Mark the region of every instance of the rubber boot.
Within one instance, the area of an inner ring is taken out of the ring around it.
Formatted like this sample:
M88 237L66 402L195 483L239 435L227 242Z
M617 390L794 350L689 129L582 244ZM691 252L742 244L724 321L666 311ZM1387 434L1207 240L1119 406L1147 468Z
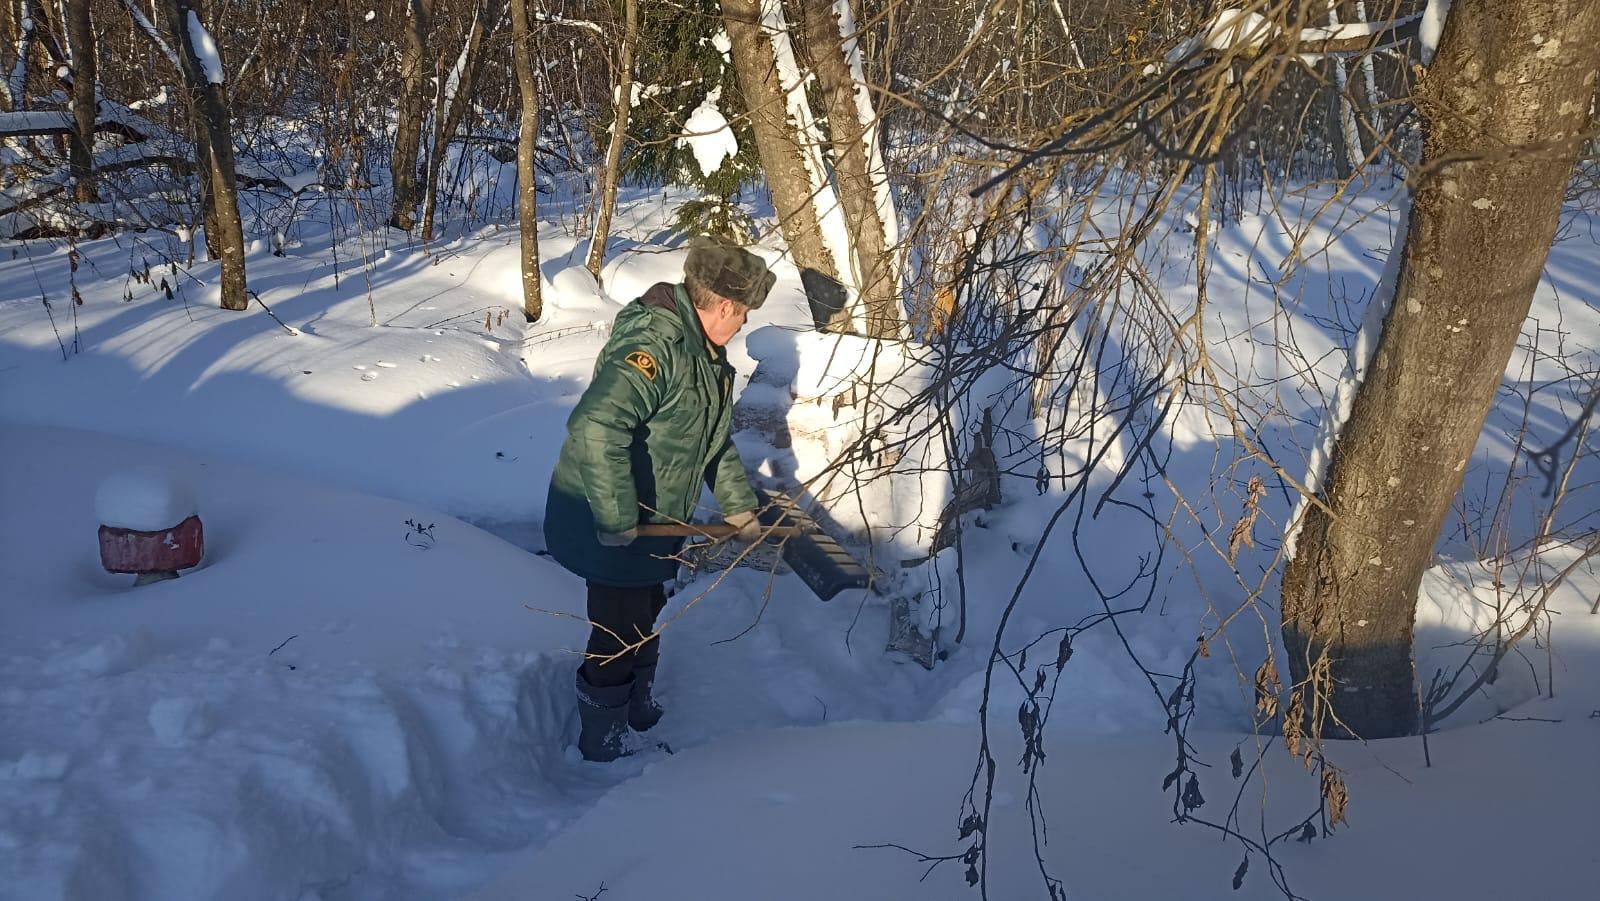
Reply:
M587 681L580 666L576 675L576 690L580 723L579 749L584 759L595 762L610 762L624 754L623 738L626 732L633 686L631 681L620 685L597 687Z
M642 665L636 665L632 671L633 678L628 717L629 726L634 730L641 733L647 731L656 725L663 716L664 710L653 698L652 691L657 665L653 662Z

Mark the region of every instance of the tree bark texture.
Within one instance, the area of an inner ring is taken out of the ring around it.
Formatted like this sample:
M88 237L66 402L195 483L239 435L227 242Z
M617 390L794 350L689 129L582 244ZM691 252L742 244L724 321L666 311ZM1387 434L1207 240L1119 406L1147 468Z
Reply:
M0 77L5 79L5 89L0 91L0 111L12 111L14 99L10 87L9 76L17 60L23 36L19 14L25 0L0 0Z
M33 0L3 0L6 11L5 34L6 52L4 56L4 90L0 92L0 106L5 112L26 109L26 78L28 70L28 58L31 54L34 41L34 29L36 25L30 14Z
M164 9L181 69L181 74L197 140L197 162L201 172L202 204L205 211L207 250L221 265L221 306L227 310L242 311L247 308L243 231L238 203L231 129L231 116L223 84L211 82L194 46L189 22L191 14L199 18L193 0L164 0Z
M1563 198L1589 117L1600 60L1600 0L1455 0L1435 58L1419 86L1417 106L1425 125L1424 152L1393 300L1350 413L1337 439L1319 495L1334 516L1308 504L1295 556L1284 572L1282 598L1283 632L1291 670L1310 726L1325 736L1379 738L1414 732L1418 709L1412 659L1414 613L1420 583L1526 316L1557 228Z
M433 0L407 0L409 13L404 24L405 42L400 65L401 90L397 112L396 133L391 158L391 176L393 187L393 204L389 223L391 227L409 231L415 224L416 206L420 196L417 178L417 167L422 124L427 104L427 63L428 59L427 42L431 24Z
M814 192L797 132L787 113L787 99L778 71L771 40L761 27L761 0L721 0L724 20L732 44L731 58L750 118L752 130L782 232L796 267L814 269L836 280L849 274L840 272L823 241Z
M96 52L89 0L67 0L66 9L67 39L72 61L72 109L75 128L69 143L69 170L74 182L74 199L79 202L92 202L98 199L93 172L93 150L97 108L96 95L97 77Z
M517 156L521 261L525 320L530 323L535 322L542 316L542 300L538 243L536 157L539 128L539 97L534 65L534 52L526 0L511 0L514 66L521 96L519 139Z
M496 0L480 0L475 17L469 28L459 67L459 81L452 96L448 96L441 90L435 122L432 145L428 159L421 237L424 242L433 240L435 217L440 177L448 146L459 128L471 100L473 89L488 57L481 49L485 38L500 22L505 10L505 4Z
M614 84L613 120L604 167L599 187L600 197L586 265L599 285L609 233L616 202L622 152L626 139L632 104L634 53L637 42L638 24L637 0L624 0L624 34L617 61L617 74Z
M844 211L855 269L855 279L866 313L867 335L878 338L898 336L901 322L898 281L894 266L891 230L877 201L882 172L874 172L869 142L877 136L872 122L863 120L854 77L844 49L840 21L832 0L802 0L806 51L821 88L826 108L838 195Z

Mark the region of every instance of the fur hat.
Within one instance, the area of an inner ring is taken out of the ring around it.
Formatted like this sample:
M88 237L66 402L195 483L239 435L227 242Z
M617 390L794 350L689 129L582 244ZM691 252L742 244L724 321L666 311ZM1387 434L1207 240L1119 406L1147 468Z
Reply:
M769 270L763 259L740 246L722 238L703 236L691 239L684 269L685 277L720 296L754 309L761 308L777 277Z

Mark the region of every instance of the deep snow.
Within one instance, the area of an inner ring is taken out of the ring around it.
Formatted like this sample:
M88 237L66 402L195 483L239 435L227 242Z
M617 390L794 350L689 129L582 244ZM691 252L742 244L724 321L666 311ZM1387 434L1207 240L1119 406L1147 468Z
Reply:
M574 757L571 673L583 635L581 583L537 554L544 489L564 422L621 302L678 273L683 254L662 233L669 205L637 196L622 206L619 245L599 287L580 267L586 247L552 224L541 233L549 316L534 327L519 326L515 232L490 229L428 249L391 246L362 277L346 247L337 287L325 240L290 247L283 259L251 249L251 284L280 319L216 310L213 265L170 275L177 297L124 277L162 238L84 243L80 308L65 300L66 248L31 242L0 265L0 877L0 898L572 898L664 898L973 897L953 863L929 875L904 851L853 847L894 842L931 854L956 854L957 805L973 769L983 662L998 616L1061 493L1036 494L1030 468L1005 477L1003 507L971 515L962 576L973 595L968 641L930 673L886 659L883 601L849 596L822 605L794 579L745 569L686 582L668 607L660 690L670 712L658 735L675 749L596 767ZM1555 596L1555 655L1534 647L1431 740L1431 770L1415 738L1336 750L1352 792L1351 827L1313 845L1278 845L1293 886L1312 897L1575 897L1600 869L1581 822L1600 791L1592 766L1600 628L1587 610L1600 582L1587 568ZM1128 654L1155 672L1177 673L1216 614L1205 599L1238 591L1228 570L1206 564L1164 572L1159 606L1121 620L1129 645L1105 629L1082 634L1057 694L1046 780L1052 867L1079 898L1223 897L1241 853L1206 831L1174 825L1159 781L1172 765L1164 715ZM1269 292L1253 276L1281 259L1292 238L1268 216L1252 217L1220 234L1211 288L1218 365L1246 384L1268 383L1287 366L1273 339L1287 320L1319 378L1275 388L1303 421L1279 436L1280 448L1306 447L1343 366L1332 282L1353 301L1376 280L1392 228L1377 200L1366 197L1349 230L1329 234L1318 273ZM744 387L760 361L786 360L778 383L748 386L787 420L795 444L775 449L754 429L737 438L752 469L807 472L850 435L851 417L817 401L838 392L839 346L804 333L806 314L795 270L770 246L779 287L730 350ZM206 523L207 561L178 580L137 589L98 568L95 493L107 474L142 465L182 479ZM1242 741L1251 699L1233 661L1252 669L1266 644L1246 628L1200 668L1198 744L1214 805L1232 797L1225 756ZM1419 612L1419 672L1461 660L1460 640L1484 622L1493 580L1459 553L1428 575ZM1534 314L1590 354L1599 340L1592 241L1580 233L1557 247ZM1008 631L1007 647L1099 611L1067 538L1057 534ZM992 897L1039 897L1009 748L1002 751ZM1135 574L1151 529L1138 513L1111 508L1082 531L1077 551L1109 585ZM1265 792L1274 830L1314 797L1314 781L1275 746L1240 809L1251 824ZM1172 476L1186 486L1216 479L1218 424L1189 409L1172 423ZM1462 496L1486 491L1516 408L1494 417ZM887 493L856 518L923 520L916 497L949 490L932 484ZM1175 227L1154 274L1179 305L1188 295L1183 233ZM1574 413L1568 400L1541 394L1532 417L1550 435ZM905 572L927 586L956 583L954 552ZM1276 497L1257 534L1268 545L1290 504ZM1274 896L1259 859L1240 897ZM1022 691L1002 684L993 703L1003 726ZM1533 699L1551 674L1557 697Z

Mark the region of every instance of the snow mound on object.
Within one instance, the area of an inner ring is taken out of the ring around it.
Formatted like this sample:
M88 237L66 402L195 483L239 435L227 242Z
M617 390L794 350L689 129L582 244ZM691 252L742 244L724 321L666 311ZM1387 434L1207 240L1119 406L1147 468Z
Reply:
M550 280L551 291L548 300L551 306L563 311L574 312L581 311L603 313L614 313L617 305L596 282L592 274L584 266L572 266L557 272Z
M738 153L739 147L736 137L718 106L722 90L719 86L711 91L685 122L684 133L679 142L681 146L687 146L692 152L703 175L709 177L719 170L724 163Z
M578 326L594 326L598 323L609 324L621 307L583 265L565 267L540 282L544 308L540 320L529 327L532 335L554 328L568 328ZM519 264L513 254L497 253L494 258L502 266L493 277L497 294L507 306L520 308L522 301L522 284Z
M756 470L773 474L783 488L802 483L837 524L861 537L869 533L892 542L905 558L925 555L954 489L947 468L942 417L956 414L921 400L938 378L936 351L922 345L767 326L750 334L745 346L759 365L736 410L735 429L756 432L771 441L779 428L787 433L789 447L772 450ZM856 447L870 431L882 437L869 448Z
M95 513L100 523L107 526L143 531L161 531L178 525L197 512L198 508L192 490L170 473L153 467L136 467L110 475L101 484L95 496Z

